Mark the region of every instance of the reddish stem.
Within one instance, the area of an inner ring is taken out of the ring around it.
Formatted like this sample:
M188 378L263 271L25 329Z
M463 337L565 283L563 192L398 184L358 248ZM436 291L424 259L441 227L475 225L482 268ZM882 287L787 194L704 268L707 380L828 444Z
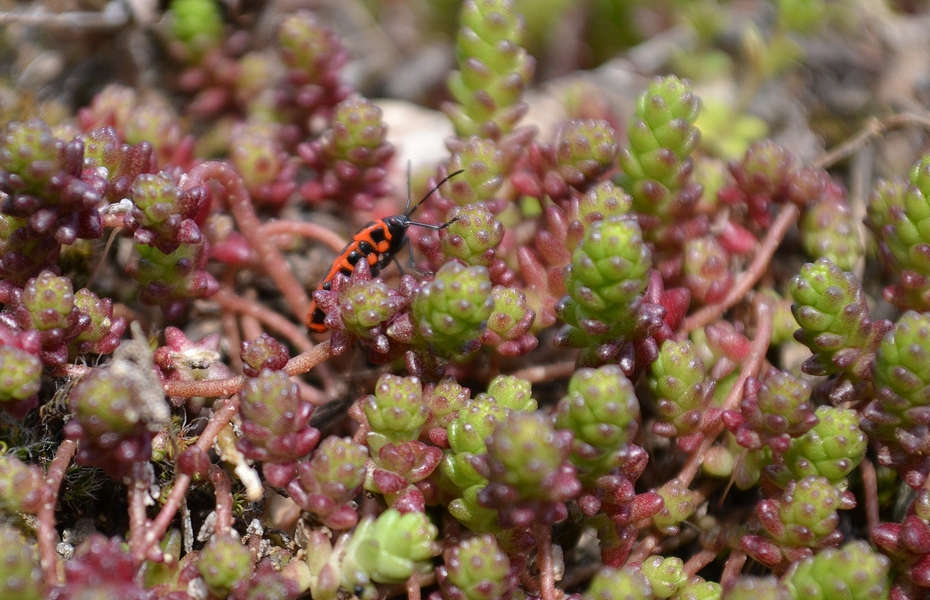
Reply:
M557 596L555 587L554 564L551 536L551 526L547 523L541 522L537 524L535 533L537 540L537 565L540 571L540 593L542 600L556 600Z
M244 376L238 376L223 379L202 381L173 381L165 383L165 395L188 398L200 396L205 397L220 397L229 396L240 391L245 381ZM284 369L291 376L303 374L315 368L331 357L330 344L328 340L312 347L312 349L290 359ZM81 377L87 374L92 368L85 365L67 364L54 369L54 375L62 377Z
M185 496L191 482L191 476L181 473L176 476L174 484L169 495L157 517L153 520L149 529L139 550L143 555L162 538L173 520ZM223 406L214 412L195 444L202 452L208 452L215 441L219 433L229 422L239 409L238 400L232 398L226 400Z
M148 529L149 524L146 507L146 498L151 487L151 482L148 474L151 470L147 468L147 462L138 461L132 464L130 483L128 487L129 503L129 547L134 559L140 563L146 558L145 553L140 554L138 550Z
M331 357L330 341L327 340L311 348L312 349L290 359L283 369L291 376L303 374L308 372Z
M242 314L240 321L240 325L242 333L245 339L250 340L256 339L264 332L260 322L255 316L248 314ZM249 299L255 301L252 297ZM300 350L304 351L309 348Z
M233 522L232 510L233 500L231 488L231 482L225 472L218 466L212 465L210 469L210 478L214 488L216 500L216 521L214 527L214 531L217 537L225 536L229 534L232 528Z
M918 113L902 113L889 116L883 119L872 117L857 135L827 152L813 162L811 166L817 169L824 169L853 154L866 144L889 131L904 127L919 126L930 132L930 119L926 114Z
M410 593L410 579L401 584L380 584L377 586L378 594L378 598L382 598L389 599L398 597L405 593ZM434 586L436 582L435 573L430 573L424 574L416 573L417 583L417 593L421 593L420 590Z
M725 410L735 408L742 399L745 382L752 375L758 374L770 344L773 324L772 311L768 298L760 294L754 300L757 324L756 335L739 376L725 400L721 408ZM688 487L696 475L706 453L724 428L722 419L707 431L701 445L690 457L678 476L683 486ZM642 540L630 555L627 564L641 564L658 547L660 539L657 534L651 533Z
M251 563L253 567L256 565L260 557L263 556L262 547L262 536L252 533L250 533L248 541L248 545L251 555Z
M289 234L296 235L321 242L337 253L342 252L348 242L341 236L322 226L314 223L288 220L273 220L261 225L261 233L265 236L272 236L278 234Z
M643 539L631 553L626 564L635 565L640 565L657 549L660 541L657 533L651 533Z
M45 483L45 494L37 515L37 539L41 565L46 583L59 585L62 581L58 568L58 557L56 549L58 534L56 528L55 509L58 503L58 496L61 484L76 450L76 443L72 440L65 439L60 445L54 458L48 468Z
M714 560L715 560L719 552L715 549L704 548L696 554L690 557L684 565L684 570L688 575L690 577L695 575Z
M718 303L706 306L686 318L679 331L681 335L709 324L717 320L730 308L745 298L766 271L776 250L787 231L795 222L799 215L799 210L794 204L789 204L783 209L762 241L758 250L753 260L724 299Z
M241 346L241 339L238 321L234 312L229 310L223 310L221 316L221 321L223 330L227 345L230 350L228 354L230 366L234 372L242 373L243 369L241 354L238 350ZM228 269L224 275L222 281L222 287L215 296L224 292L224 289L233 289L235 285L236 273L236 269Z
M571 570L566 572L560 583L564 589L568 589L581 586L584 582L590 582L593 576L605 566L597 562L592 562L587 564L579 564L573 565Z
M539 592L539 582L537 581L524 569L519 576L520 582L523 588L527 591L535 594L535 593Z
M751 376L757 375L761 368L770 344L773 327L773 310L768 298L761 294L757 294L754 301L757 330L748 355L744 361L740 374L721 406L721 411L736 409L742 399L746 380ZM684 487L690 485L704 459L704 455L725 427L723 421L719 420L704 435L704 439L696 452L691 455L678 477Z
M238 393L241 389L245 381L245 377L241 376L237 376L223 379L200 381L170 381L165 383L165 390L167 395L187 398L200 396L205 397L223 397Z
M877 474L873 463L866 456L860 464L864 494L868 530L872 530L880 524L879 502L877 488Z
M187 179L182 182L180 187L185 190L213 181L219 183L225 190L231 211L235 217L240 231L257 253L261 263L280 289L294 316L301 317L306 313L310 303L309 297L303 287L292 274L283 256L275 245L272 238L262 232L262 225L257 216L248 193L239 177L229 165L218 161L208 161L197 166L190 171Z
M201 396L206 397L219 397L233 395L242 389L245 379L241 376L217 380L199 381L181 381L165 382L165 393L170 396L187 397ZM298 375L308 372L331 356L329 340L315 346L310 350L292 358L285 366L284 371L291 375Z
M418 572L414 572L406 583L406 587L408 598L408 600L420 600L421 596L420 574Z
M512 373L514 377L528 380L532 383L538 383L568 377L574 373L577 368L577 362L574 359L565 361L543 365L525 367Z
M229 364L230 369L234 372L243 372L243 364L240 351L242 339L239 333L239 322L235 313L224 311L221 320L225 342L230 350L228 354Z
M733 550L730 554L724 566L720 580L720 584L725 587L729 581L733 580L739 577L747 558L746 554L741 550Z

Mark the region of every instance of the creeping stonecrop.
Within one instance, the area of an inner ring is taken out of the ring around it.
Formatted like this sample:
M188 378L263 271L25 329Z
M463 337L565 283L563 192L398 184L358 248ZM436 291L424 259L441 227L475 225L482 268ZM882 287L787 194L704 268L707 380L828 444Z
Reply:
M900 2L893 21L853 3L794 0L740 4L740 19L729 19L726 3L464 0L457 31L443 3L409 2L398 12L367 2L386 26L340 40L358 14L330 28L323 12L273 10L258 2L227 7L212 0L173 0L107 34L91 13L31 14L8 24L0 130L0 598L145 600L427 597L431 599L921 600L930 594L930 154L903 158L916 137L901 135L889 152L880 136L927 120L911 112L875 123L838 152L815 157L823 133L837 141L887 102L844 87L882 70L877 60L892 50L844 25L843 36L833 34L835 16L906 30L920 9ZM528 98L540 49L540 82L606 52L604 39L635 50L579 82L545 88L540 101ZM146 89L107 84L114 67L86 81L86 62L105 64L110 55L132 57ZM863 71L839 80L818 62L850 47ZM369 90L440 103L433 119L398 102L365 99ZM65 52L89 27L105 52ZM893 68L881 82L885 98L914 82ZM602 84L629 70L633 64L644 89ZM867 158L876 155L876 170L911 170L870 184ZM159 47L128 47L147 22ZM650 41L637 36L684 20L689 24ZM835 162L867 141L877 147L843 165ZM832 84L813 87L794 102L812 73ZM803 107L828 117L805 129ZM776 75L808 60L785 87ZM87 106L68 116L65 108L92 93ZM45 51L47 25L63 34ZM829 45L805 41L819 26ZM826 113L841 99L843 119Z

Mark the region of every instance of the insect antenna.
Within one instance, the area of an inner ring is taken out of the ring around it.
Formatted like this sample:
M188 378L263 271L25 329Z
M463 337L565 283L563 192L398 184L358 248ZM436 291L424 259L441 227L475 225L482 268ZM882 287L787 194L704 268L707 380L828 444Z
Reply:
M410 198L411 198L410 185L410 164L408 161L408 176L407 180L408 186L408 194L407 205L405 209L404 215L408 217L414 213L423 203L445 183L454 177L464 172L464 169L456 171L446 176L427 193L413 208L409 208Z
M407 185L407 197L404 212L405 215L409 215L412 211L409 211L411 200L411 165L412 161L408 160L407 167L407 175L406 179Z

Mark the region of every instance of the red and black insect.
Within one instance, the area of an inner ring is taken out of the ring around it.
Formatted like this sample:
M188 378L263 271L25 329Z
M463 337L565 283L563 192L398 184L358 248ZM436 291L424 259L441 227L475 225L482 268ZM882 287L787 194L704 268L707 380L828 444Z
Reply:
M449 175L439 182L424 198L411 208L409 189L407 203L403 214L389 216L369 223L359 231L335 259L332 266L318 286L316 290L329 290L337 274L351 275L359 261L363 258L368 262L372 276L378 275L397 255L409 241L406 234L409 227L414 226L435 230L443 230L453 223L455 219L440 225L435 225L411 220L410 216L436 191L448 180L464 171L460 170ZM306 316L306 325L312 332L321 333L327 331L324 321L326 315L316 302L312 301Z

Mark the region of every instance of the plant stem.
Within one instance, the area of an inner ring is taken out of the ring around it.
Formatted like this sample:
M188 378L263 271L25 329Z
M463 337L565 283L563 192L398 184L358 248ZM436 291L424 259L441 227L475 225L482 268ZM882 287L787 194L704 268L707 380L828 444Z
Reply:
M697 553L690 557L684 565L684 570L689 576L694 576L710 563L717 557L718 551L716 548L704 548Z
M342 252L348 242L341 236L322 226L315 223L286 220L273 220L261 225L261 232L263 236L272 236L278 234L288 234L297 235L320 242L337 253Z
M131 475L131 480L128 486L129 504L129 547L134 559L141 563L145 558L145 554L138 551L149 525L146 508L146 497L151 487L151 482L148 474L152 470L146 468L147 462L138 461L132 464Z
M245 381L245 376L238 376L223 379L200 381L177 381L165 383L165 390L167 395L188 398L197 396L218 398L219 397L229 396L240 391Z
M919 126L930 132L930 114L924 113L902 113L887 117L883 119L873 118L864 126L860 132L839 146L825 153L811 164L815 169L824 169L853 154L867 143L891 130L912 126Z
M650 533L639 543L628 559L627 564L636 565L641 565L653 552L658 547L659 541L658 535L654 533Z
M240 334L239 321L235 312L227 310L223 310L221 314L221 323L223 330L223 334L230 350L228 354L231 370L240 373L243 371L243 362L239 351L242 340ZM224 288L231 289L235 288L236 273L236 269L229 269L224 275L221 280L221 286L217 293L214 297L224 292Z
M262 225L257 216L248 193L239 177L229 165L216 161L208 161L195 167L179 187L184 190L213 181L217 182L225 189L230 208L237 221L240 232L257 252L261 264L279 287L293 314L300 318L306 313L310 303L309 297L303 287L292 274L286 261L269 236L263 234Z
M225 289L221 289L209 299L216 302L223 308L234 312L253 317L265 325L270 329L280 334L290 343L301 352L306 352L312 349L314 345L302 328L296 325L288 319L253 300L239 296Z
M46 486L43 500L37 515L37 539L41 565L46 583L53 584L58 584L62 582L59 572L56 546L58 538L56 527L55 510L58 503L58 497L61 484L76 450L76 441L65 439L59 446L55 456L48 468L45 482Z
M877 475L875 467L868 457L864 457L859 467L861 471L865 503L865 509L868 529L871 530L880 524L879 501L877 487Z
M736 409L742 399L746 382L750 376L754 376L758 374L762 366L771 341L773 326L773 310L769 300L765 295L759 294L754 300L757 331L739 376L721 406L721 411ZM705 453L724 429L722 418L706 432L700 447L691 456L678 476L683 486L689 486L693 480L704 458Z
M406 583L406 587L408 598L408 600L420 600L421 594L420 576L418 572L414 572Z
M731 552L725 564L720 580L720 584L724 586L730 581L739 577L742 569L747 559L747 557L744 551L736 549Z
M751 263L731 289L725 298L718 303L706 306L685 319L679 331L681 335L709 324L717 320L730 308L745 298L762 276L768 267L774 254L786 233L799 217L799 209L791 203L783 208L767 233Z
M537 524L535 534L537 541L537 564L540 571L540 592L542 600L556 600L557 596L555 586L553 556L552 552L551 525L547 523L541 522Z
M174 484L169 495L157 517L153 520L145 537L143 543L140 543L140 551L143 555L164 536L189 488L191 476L181 473L176 476ZM222 407L214 412L195 444L204 452L209 451L219 433L229 422L239 409L238 399L227 399Z
M577 368L576 359L566 361L527 367L514 371L511 375L515 377L528 380L532 383L538 383L571 376Z
M760 294L754 300L757 325L757 331L749 352L739 376L721 407L721 411L735 408L742 399L745 383L750 376L758 373L763 364L771 339L773 325L772 308L768 298ZM725 427L721 419L706 432L704 439L699 447L690 457L677 477L684 487L688 487L694 479L707 451ZM631 554L628 564L641 564L658 546L660 540L657 534L652 533L642 540Z
M299 375L308 372L331 357L330 342L327 340L311 348L312 349L290 359L284 369L289 375Z
M212 465L210 469L210 478L214 488L216 500L216 519L214 531L217 536L225 536L229 534L232 528L233 523L232 510L233 501L230 481L228 477L222 469L216 465Z

